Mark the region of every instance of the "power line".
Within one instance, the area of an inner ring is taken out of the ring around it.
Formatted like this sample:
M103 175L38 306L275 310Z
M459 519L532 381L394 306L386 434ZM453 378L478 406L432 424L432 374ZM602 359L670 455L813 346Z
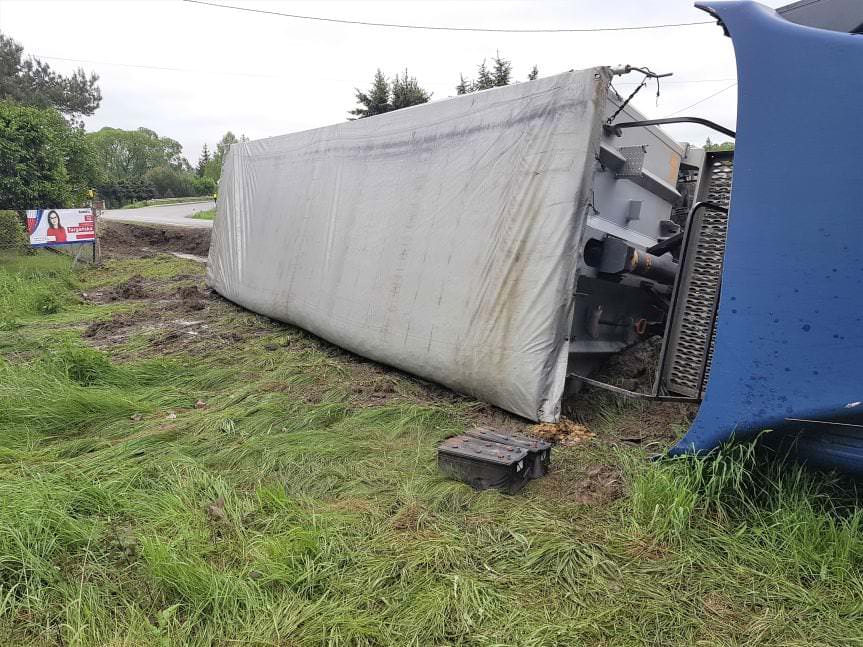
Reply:
M735 81L734 83L694 103L665 116L669 117L674 116L678 114L703 103L736 86L737 82Z
M222 75L257 78L286 80L291 79L296 80L295 77L237 72L232 71L168 67L129 63L123 63L111 61L100 61L96 60L51 56L34 53L33 57L41 59L98 65L102 65L138 69L198 74L205 74ZM349 79L324 78L316 77L312 79L307 79L302 82L323 81L345 83L355 83ZM455 85L451 82L425 82L426 84L437 85Z
M285 78L279 76L217 70L208 70L184 68L165 67L141 64L123 63L51 56L47 56L39 54L32 54L35 58L70 62L83 63L141 69L149 69L161 71L168 71L201 74L213 74L274 79Z
M271 79L294 79L295 77L237 72L231 71L168 67L131 63L51 56L36 53L32 56L41 59L88 64L151 70L198 74L209 74ZM690 79L664 80L662 84L686 84L730 81L729 77L719 79ZM355 83L355 81L348 79L324 78L316 77L305 81L321 81L347 83ZM424 84L455 86L452 81L424 81ZM637 85L637 82L618 82L614 85Z
M719 78L717 79L704 79L682 80L674 80L662 79L662 85L671 84L680 84L703 83L711 83L733 81L736 79L730 78ZM614 83L616 86L629 85L639 85L641 81L629 82L622 82L618 81Z
M589 28L516 29L434 26L373 22L320 17L294 14L208 2L201 0L182 0L186 2L201 5L254 13L264 14L303 20L345 24L366 26L421 30L471 32L515 33L576 33L625 31L683 27L697 25L714 24L714 21L705 21L651 25Z

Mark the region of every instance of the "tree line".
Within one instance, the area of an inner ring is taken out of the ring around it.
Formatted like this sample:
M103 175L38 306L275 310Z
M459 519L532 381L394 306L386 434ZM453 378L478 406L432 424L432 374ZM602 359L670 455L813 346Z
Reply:
M98 165L102 172L101 182L96 185L99 193L107 202L109 206L121 206L127 202L157 198L200 196L212 196L216 192L223 160L231 144L245 140L244 135L239 139L229 130L218 143L215 154L211 154L206 143L197 164L194 168L183 155L180 143L168 137L160 136L155 132L143 127L133 131L105 127L87 136L93 147Z
M216 192L223 159L230 145L244 139L229 132L222 137L212 155L206 145L197 165L193 167L183 155L181 143L147 128L128 130L106 127L91 133L85 132L82 119L95 113L102 99L98 75L79 69L67 76L57 73L47 64L32 56L26 57L20 44L0 32L0 209L22 210L35 207L62 207L82 204L94 188L111 208L142 199L212 195Z
M374 75L370 88L366 91L355 89L355 98L359 106L349 111L349 119L364 118L428 102L433 94L422 88L417 79L409 74L406 68L401 75L397 74L390 79L379 68ZM456 94L462 95L495 87L510 85L512 81L512 66L511 61L502 57L498 51L491 60L491 69L487 64L485 59L478 65L476 77L467 79L461 73L459 81L455 86ZM539 71L535 64L527 76L527 81L538 79Z
M32 55L25 58L23 46L0 32L0 209L56 208L83 204L93 188L112 208L142 199L211 195L216 192L223 162L230 146L247 138L228 132L217 142L214 151L205 144L195 167L183 156L180 142L143 127L133 130L106 127L90 134L84 131L83 117L94 114L102 100L98 74L79 69L66 77ZM358 106L350 111L350 119L363 118L427 102L433 97L407 69L389 79L379 68L368 91L355 90ZM478 64L475 78L466 79L462 73L455 88L457 95L512 84L512 64L497 53L488 66L485 60ZM526 80L537 79L538 71L535 65Z

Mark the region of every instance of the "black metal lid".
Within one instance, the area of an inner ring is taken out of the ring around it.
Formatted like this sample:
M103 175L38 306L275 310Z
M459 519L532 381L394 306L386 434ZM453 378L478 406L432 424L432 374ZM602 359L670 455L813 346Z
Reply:
M500 433L484 427L479 427L465 432L466 435L477 439L506 444L524 448L530 451L542 451L551 448L551 443L541 439L533 438L519 434L515 434L509 435Z
M517 446L513 444L505 444L462 435L446 439L438 448L439 453L477 459L492 463L504 465L512 465L527 458L529 452L526 448Z

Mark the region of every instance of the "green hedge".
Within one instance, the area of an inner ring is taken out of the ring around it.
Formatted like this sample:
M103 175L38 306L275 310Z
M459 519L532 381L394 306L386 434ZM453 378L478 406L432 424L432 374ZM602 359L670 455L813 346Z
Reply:
M30 251L29 238L22 220L16 211L10 210L0 210L0 252L8 250L21 251Z

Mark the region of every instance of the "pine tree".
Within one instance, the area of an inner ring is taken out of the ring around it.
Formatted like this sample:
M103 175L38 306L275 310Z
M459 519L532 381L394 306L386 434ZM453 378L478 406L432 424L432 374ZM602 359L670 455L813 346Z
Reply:
M493 60L494 65L493 74L493 85L499 87L509 85L511 73L511 61L501 58L498 50L494 59Z
M417 79L408 75L406 68L402 76L397 75L393 78L391 86L391 102L392 110L397 110L401 108L428 102L431 98L431 94L419 86Z
M51 68L48 64L33 56L24 57L23 48L18 42L0 32L0 100L26 106L41 108L50 107L54 108L66 116L73 125L80 125L82 116L92 116L100 104L103 97L97 83L100 77L94 73L87 74L80 68L66 77Z
M196 173L198 177L203 177L206 167L212 158L209 151L208 147L206 143L204 143L201 155L197 164L196 169Z
M392 109L390 101L391 86L382 72L379 68L375 74L372 85L368 93L355 89L356 97L356 101L362 105L348 113L355 116L351 118L362 118L384 113Z
M533 81L537 79L538 77L539 71L537 65L534 65L528 75L527 80L529 81Z
M484 59L477 69L477 76L475 80L467 79L460 73L460 80L456 88L457 94L464 94L487 89L509 85L512 77L512 64L510 60L501 57L498 51L492 60L493 66L490 71ZM538 75L538 69L535 64L528 76L528 80L535 80Z
M472 85L473 91L489 89L495 86L495 79L494 77L487 68L485 58L478 67L477 79Z
M466 94L473 91L472 84L471 82L465 80L463 74L460 74L460 82L456 87L456 91L458 95Z

